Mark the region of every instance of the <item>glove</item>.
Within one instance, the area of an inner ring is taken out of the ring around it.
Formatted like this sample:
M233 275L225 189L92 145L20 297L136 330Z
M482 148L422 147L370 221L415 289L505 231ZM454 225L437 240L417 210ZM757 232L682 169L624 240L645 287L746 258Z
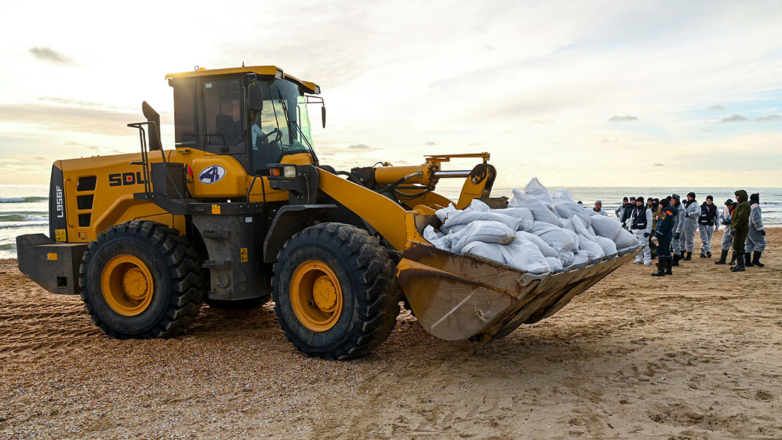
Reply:
M734 235L738 232L738 229L736 228L732 228L731 230L731 234Z
M678 232L677 231L674 235L674 239L678 240L679 238L680 240L680 233Z
M643 234L644 238L648 238L650 235L649 233L645 233ZM760 232L764 232L766 231L762 231Z
M722 223L724 225L730 225L731 221L729 220L723 220Z
M766 235L766 231L764 229L759 231L762 236L765 236Z

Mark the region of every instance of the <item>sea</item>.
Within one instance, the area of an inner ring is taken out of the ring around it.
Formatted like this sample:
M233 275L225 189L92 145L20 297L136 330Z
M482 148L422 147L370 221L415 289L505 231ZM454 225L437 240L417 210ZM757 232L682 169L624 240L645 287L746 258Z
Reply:
M16 236L24 234L41 233L48 234L48 185L0 185L0 258L16 258ZM712 195L717 206L721 209L726 199L734 197L734 188L686 188L652 187L640 188L605 187L566 187L571 193L576 201L582 201L585 206L592 206L596 200L600 200L610 216L617 207L621 205L623 197L637 196L662 198L674 193L681 195L683 199L689 191L695 192L699 203L704 201L707 195ZM782 188L741 188L746 190L748 194L759 193L762 207L764 224L770 226L782 226ZM453 200L457 199L461 188L456 186L440 186L437 192ZM492 196L505 196L512 198L512 187L495 187L492 192ZM548 186L551 192L561 187Z

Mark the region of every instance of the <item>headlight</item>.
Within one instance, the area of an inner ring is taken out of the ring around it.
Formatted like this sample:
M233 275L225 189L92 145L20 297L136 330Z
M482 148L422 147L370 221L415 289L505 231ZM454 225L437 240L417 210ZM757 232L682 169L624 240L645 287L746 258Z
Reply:
M284 166L284 177L287 178L292 178L296 177L296 167L294 166Z

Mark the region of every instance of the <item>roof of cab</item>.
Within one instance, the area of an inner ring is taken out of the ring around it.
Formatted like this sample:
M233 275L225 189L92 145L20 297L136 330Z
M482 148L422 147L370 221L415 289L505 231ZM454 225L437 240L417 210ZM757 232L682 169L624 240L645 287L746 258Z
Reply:
M290 80L305 88L309 93L320 94L320 87L315 83L301 80L291 75L284 73L282 68L275 66L248 66L246 67L215 69L201 69L188 72L166 74L166 79L189 78L228 75L247 73L254 73L260 76L273 76L277 78L282 78Z

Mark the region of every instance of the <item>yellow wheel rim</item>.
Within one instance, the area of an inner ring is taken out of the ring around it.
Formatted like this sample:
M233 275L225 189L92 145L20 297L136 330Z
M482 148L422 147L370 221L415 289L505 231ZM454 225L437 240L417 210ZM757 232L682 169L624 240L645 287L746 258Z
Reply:
M306 261L295 270L291 281L290 292L290 297L293 310L300 323L310 330L317 332L323 332L332 328L340 317L343 304L343 299L340 282L334 272L326 265L317 261Z
M148 308L154 292L154 285L152 276L146 264L135 256L124 254L112 258L104 268L101 277L101 287L103 296L109 307L117 313L124 316L135 316L140 314Z

